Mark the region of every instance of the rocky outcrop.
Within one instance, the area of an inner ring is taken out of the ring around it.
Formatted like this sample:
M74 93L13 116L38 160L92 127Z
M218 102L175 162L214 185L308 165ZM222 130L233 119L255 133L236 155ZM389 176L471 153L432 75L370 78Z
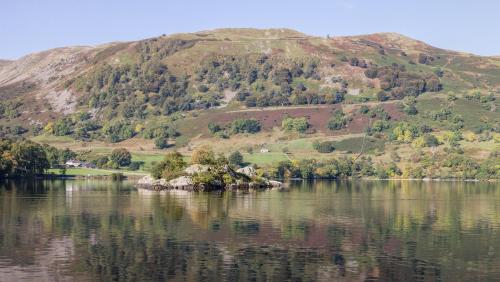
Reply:
M182 176L168 181L164 179L154 179L150 176L145 176L137 182L137 186L140 188L152 190L175 190L198 191L210 191L233 190L265 189L274 188L280 188L284 187L283 183L277 181L262 179L259 181L237 181L234 183L225 185L221 184L220 185L208 184L194 184L190 176Z
M256 169L251 166L247 166L236 170L236 172L241 173L248 176L249 177L255 177L256 175Z
M188 174L188 175L192 175L196 173L205 172L209 170L209 166L197 164L193 164L185 169L184 172Z
M187 176L183 176L176 178L169 181L168 183L173 189L182 190L195 190L194 184L191 178Z
M173 189L173 185L172 187L165 179L155 179L148 175L143 177L137 182L137 186L142 188L146 188L152 190L160 190Z

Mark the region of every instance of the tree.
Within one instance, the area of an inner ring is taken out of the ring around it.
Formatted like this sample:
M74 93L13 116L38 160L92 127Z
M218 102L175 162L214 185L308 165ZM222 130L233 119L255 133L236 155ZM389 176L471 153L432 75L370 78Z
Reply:
M217 124L213 122L209 122L208 124L208 128L210 132L210 133L214 134L222 130L222 128Z
M169 147L168 139L167 137L159 136L154 139L154 141L155 147L159 149L164 149Z
M170 180L183 174L183 170L187 165L183 157L180 153L176 152L168 152L162 161L152 166L151 172L152 176L157 179L162 177L166 179L166 180Z
M192 154L191 159L191 163L194 164L210 165L215 163L215 155L210 146L206 145L204 145L195 149Z
M420 136L421 133L418 127L414 125L410 124L406 122L402 122L396 126L393 130L392 134L392 138L397 141L405 143L411 143L416 137Z
M102 128L104 134L110 142L115 143L133 137L135 133L134 129L132 125L124 121L117 121L103 127L103 130Z
M417 108L412 104L408 104L410 105L405 105L403 110L406 114L411 115L416 115L418 112Z
M54 135L58 136L62 136L69 135L71 132L72 122L70 118L65 117L58 120L53 124L53 131Z
M285 68L283 68L278 70L274 73L273 80L274 84L276 85L280 85L283 83L290 84L292 81L292 75L289 69Z
M434 58L433 57L428 55L424 53L420 53L418 58L418 62L421 64L428 64L434 60Z
M202 84L198 86L198 91L204 93L208 92L209 89L206 85Z
M117 165L122 167L129 166L131 162L131 155L129 151L123 148L119 148L113 150L110 156L110 160Z
M383 91L381 91L377 93L377 100L383 102L383 101L387 101L389 98L389 96Z
M378 74L378 70L376 66L372 67L371 67L366 70L365 71L364 73L366 77L372 79L376 78Z
M44 173L46 169L50 168L50 164L47 158L46 153L42 146L30 141L23 141L12 144L11 151L12 159L14 160L13 165L13 174L19 176L32 176L42 174Z
M426 134L423 136L425 144L428 147L434 147L439 146L439 140L432 134Z
M236 152L231 153L228 158L229 163L236 166L241 166L243 163L243 158L242 154L238 151L234 151Z

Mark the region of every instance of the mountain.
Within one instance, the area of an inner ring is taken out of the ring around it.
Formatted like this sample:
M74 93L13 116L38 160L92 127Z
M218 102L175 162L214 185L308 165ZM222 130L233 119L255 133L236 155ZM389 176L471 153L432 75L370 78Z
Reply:
M363 73L366 69L356 67L349 60L355 58L363 64L375 64L381 66L397 63L412 71L429 75L439 68L444 72L441 82L445 91L455 91L464 92L472 89L495 90L500 89L500 59L492 57L484 57L436 48L419 41L394 33L384 33L356 36L324 38L309 36L289 29L272 29L268 30L248 29L221 29L189 34L176 34L133 42L113 43L95 47L75 47L59 48L28 55L15 61L0 61L0 95L7 99L19 97L26 102L21 108L29 113L38 112L40 120L44 122L61 114L68 114L81 109L87 109L76 102L88 92L75 88L73 81L91 73L104 65L116 67L130 65L140 60L140 56L149 56L160 49L164 54L151 59L165 64L173 74L194 77L200 65L203 65L208 57L229 56L246 59L251 56L265 54L272 59L283 60L316 60L318 65L317 69L321 86L329 86L331 77L340 77L356 90L379 85L378 81L370 81ZM148 46L155 46L156 50L143 50Z
M59 48L28 55L14 61L0 61L0 134L5 135L19 135L43 142L85 150L89 146L112 146L117 143L137 152L152 151L173 145L187 152L194 146L209 142L225 153L229 147L238 149L268 147L289 153L281 153L280 158L312 156L314 141L334 140L347 142L335 145L351 153L368 148L375 150L408 150L409 143L431 132L441 139L448 131L479 135L491 145L470 145L470 156L484 158L497 147L493 141L499 129L498 98L500 91L500 58L480 56L438 48L396 33L380 33L356 36L326 37L311 36L289 29L218 29L193 33L176 34L129 42L116 42L92 47L82 46ZM394 131L406 133L406 145L393 145ZM372 137L368 145L364 136L367 131ZM383 161L390 157L386 155L375 156ZM416 127L408 130L406 123Z

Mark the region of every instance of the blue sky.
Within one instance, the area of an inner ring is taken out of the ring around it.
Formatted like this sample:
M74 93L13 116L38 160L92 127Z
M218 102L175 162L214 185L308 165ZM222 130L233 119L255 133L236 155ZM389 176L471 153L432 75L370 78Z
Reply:
M136 40L159 35L181 32L191 32L222 27L254 27L258 28L287 27L312 35L349 35L379 32L397 32L426 42L439 47L485 55L500 55L500 1L490 0L467 1L463 0L416 0L412 1L378 0L333 0L327 1L309 0L305 1L259 0L248 1L226 0L201 1L187 0L177 1L143 0L139 1L119 0L1 0L0 5L0 58L14 59L29 53L56 47L72 45L92 45L114 41Z

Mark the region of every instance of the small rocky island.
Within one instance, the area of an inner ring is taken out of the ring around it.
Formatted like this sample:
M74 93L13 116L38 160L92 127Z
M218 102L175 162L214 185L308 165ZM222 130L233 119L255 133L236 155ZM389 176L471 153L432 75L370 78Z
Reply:
M201 149L193 153L191 166L187 166L182 155L176 152L167 154L163 161L157 164L153 167L151 175L145 176L138 181L137 187L156 191L165 190L206 191L240 190L257 189L279 188L283 187L283 183L267 179L258 173L254 167L248 166L237 169L234 168L228 163L226 158L222 156L216 157L209 149Z

